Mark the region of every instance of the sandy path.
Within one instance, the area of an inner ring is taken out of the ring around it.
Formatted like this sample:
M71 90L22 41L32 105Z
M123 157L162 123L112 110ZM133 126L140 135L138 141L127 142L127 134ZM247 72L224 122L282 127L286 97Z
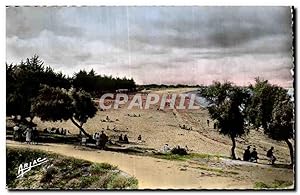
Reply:
M59 154L95 162L106 162L118 166L118 168L134 176L139 180L139 189L190 189L203 188L207 189L226 188L241 188L252 187L252 185L249 181L239 182L230 177L221 177L201 176L200 170L187 167L185 171L179 170L187 165L187 162L170 161L141 156L137 156L118 153L105 151L89 150L82 150L71 145L57 144L33 145L28 145L12 141L7 141L7 146L39 149L50 152L54 152Z

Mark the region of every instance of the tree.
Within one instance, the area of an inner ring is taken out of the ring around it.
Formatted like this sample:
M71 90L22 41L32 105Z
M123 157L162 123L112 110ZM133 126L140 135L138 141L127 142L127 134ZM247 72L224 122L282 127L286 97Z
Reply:
M252 94L249 106L248 105L247 111L251 124L256 128L262 127L266 135L272 139L279 141L285 141L289 148L290 152L291 164L295 163L294 162L293 148L292 143L288 140L294 138L294 132L293 127L294 123L293 106L291 99L287 93L287 90L281 87L275 85L271 85L267 80L262 80L256 77L256 84L253 86L249 86L252 90Z
M115 90L120 89L128 89L128 91L135 91L136 87L136 85L133 79L127 79L126 77L122 78L115 78L111 76L105 76L97 75L93 69L89 72L88 72L84 70L80 70L79 72L75 73L72 79L72 83L74 87L78 89L82 89L87 92L94 96L99 95L105 92L115 92Z
M247 102L249 97L249 93L246 89L234 86L230 82L226 82L222 84L219 82L214 82L213 85L207 87L202 90L202 95L208 99L212 104L208 107L209 113L212 119L217 120L220 135L221 134L226 135L230 137L232 142L231 155L233 159L236 159L235 151L236 143L235 138L241 136L248 132L245 126L245 120L244 107Z
M33 57L25 59L27 60L16 65L10 64L11 65L6 64L6 74L7 78L6 91L6 103L7 107L6 114L9 115L21 115L23 120L24 119L29 116L32 120L34 116L30 111L34 99L38 94L39 89L40 91L41 84L44 84L55 87L70 88L70 84L69 79L65 77L62 73L55 73L52 68L44 66L44 62L39 59L39 56L35 55Z
M51 121L68 120L70 119L75 126L79 129L79 132L81 132L90 138L92 137L84 130L83 125L90 118L94 117L97 111L94 103L91 98L90 94L82 90L76 91L75 89L71 89L68 91L64 89L51 87L44 85L42 89L39 91L39 95L35 98L35 102L32 106L31 111L41 118L41 120L45 121Z

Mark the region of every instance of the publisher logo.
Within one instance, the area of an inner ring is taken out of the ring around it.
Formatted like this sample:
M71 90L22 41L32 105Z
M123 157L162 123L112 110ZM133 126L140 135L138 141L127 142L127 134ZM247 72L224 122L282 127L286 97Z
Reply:
M32 168L43 164L47 162L49 160L46 158L39 158L37 159L32 161L32 162L20 164L18 169L18 173L17 178L23 177L25 173L29 172Z

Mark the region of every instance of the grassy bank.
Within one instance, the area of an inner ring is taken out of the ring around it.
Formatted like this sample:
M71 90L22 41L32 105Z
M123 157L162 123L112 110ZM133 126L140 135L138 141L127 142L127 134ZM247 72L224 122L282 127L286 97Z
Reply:
M86 189L136 189L138 186L138 180L119 170L116 167L106 163L92 163L88 161L81 160L51 153L47 153L42 151L29 149L19 149L8 147L7 150L7 170L6 181L8 189ZM16 178L17 176L18 168L20 164L33 161L38 158L47 158L49 162L33 168L21 178Z

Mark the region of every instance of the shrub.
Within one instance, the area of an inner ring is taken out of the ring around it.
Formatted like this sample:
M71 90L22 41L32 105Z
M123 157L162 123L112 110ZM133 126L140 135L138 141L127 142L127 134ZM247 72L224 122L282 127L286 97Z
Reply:
M172 154L185 155L187 155L188 154L186 150L183 148L173 148L171 151Z

